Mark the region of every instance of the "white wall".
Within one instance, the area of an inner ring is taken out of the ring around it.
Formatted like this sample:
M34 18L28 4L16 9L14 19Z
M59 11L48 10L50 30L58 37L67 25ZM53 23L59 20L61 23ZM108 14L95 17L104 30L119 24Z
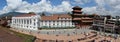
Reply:
M39 25L38 23L40 16L36 15L35 16L27 17L12 17L12 21L11 26L13 28L21 28L28 29L37 30Z
M57 20L45 20L45 21L40 19L42 18L38 15L34 15L36 16L26 17L12 17L12 21L11 26L13 28L22 28L27 29L38 30L39 27L47 26L48 27L74 27L76 25L72 24L72 18L60 18Z
M74 27L73 23L72 25L72 20L56 20L52 21L48 20L44 21L40 20L42 21L39 21L40 25L39 27L45 27L43 26L52 27Z

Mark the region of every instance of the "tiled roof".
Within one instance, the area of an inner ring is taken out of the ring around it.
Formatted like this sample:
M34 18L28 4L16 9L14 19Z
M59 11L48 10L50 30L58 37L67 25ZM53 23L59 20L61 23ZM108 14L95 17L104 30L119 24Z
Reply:
M83 12L80 10L72 10L75 12Z
M28 17L36 15L37 14L21 14L23 15L14 16L17 17Z
M80 18L73 18L73 20L92 20L94 18L87 18L84 17Z
M75 18L72 20L81 20L81 18Z
M92 21L88 20L90 21L81 21L84 22L94 22Z
M53 16L63 18L73 18L68 14L53 14Z
M41 20L58 20L60 18L72 18L70 15L66 14L54 14L50 16L41 16Z
M80 8L83 9L81 7L77 6L73 7L74 8Z
M85 18L83 17L80 19L94 19L92 18L88 18L90 17Z

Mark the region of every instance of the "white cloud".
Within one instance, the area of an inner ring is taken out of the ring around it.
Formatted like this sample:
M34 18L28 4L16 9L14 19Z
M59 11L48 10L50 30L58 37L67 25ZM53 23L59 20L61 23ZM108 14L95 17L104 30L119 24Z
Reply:
M52 5L51 4L50 0L42 0L37 3L35 3L31 4L26 1L18 0L5 0L7 1L7 5L2 9L4 10L0 10L0 14L1 14L13 11L18 12L22 12L26 13L31 12L37 12L35 13L44 12L56 13L67 12L71 12L72 11L72 7L73 7L70 2L69 0L65 1L67 0L60 2L62 3L56 6ZM102 14L110 15L110 14L115 16L116 15L120 15L120 11L119 13L120 9L120 0L94 0L95 2L97 5L95 6L88 7L84 7L82 11L84 11L84 13L93 14L93 13ZM94 1L92 0L74 0L73 4L74 2L74 5L78 4L81 5L85 5L87 3L91 3L91 1ZM107 6L109 7L106 7Z
M109 11L105 10L106 9L101 7L96 6L92 7L87 7L82 9L84 10L81 10L88 14L92 14L105 15L111 15L113 14Z
M90 14L97 13L96 8L97 7L86 7L81 10L84 11L84 13L89 13Z
M69 2L65 1L64 0L61 4L61 5L56 6L53 8L53 12L57 11L58 12L68 12L72 11L72 7Z
M110 15L114 16L119 15L120 17L120 11L119 13L120 9L120 0L96 0L94 1L98 4L95 6L91 7L87 7L83 8L83 11L86 13L91 14L95 13L105 15ZM106 6L107 6L107 7L106 8ZM109 7L111 8L108 8Z
M71 7L72 9L72 5L68 2L70 1L62 1L61 4L56 6L50 4L52 3L48 0L41 0L40 2L31 4L26 1L18 0L6 0L7 2L7 6L4 7L4 9L0 11L1 14L1 12L4 13L13 11L18 12L25 12L23 13L33 12L37 13L44 12L57 13L64 12L68 12L72 10Z
M105 1L103 0L95 0L95 1L98 5L99 6L104 6L105 5Z
M6 0L7 4L3 9L3 10L0 11L0 14L6 13L12 11L18 7L19 7L20 3L21 5L22 0Z
M76 2L73 4L79 4L83 5L83 4L91 2L93 0L73 0Z
M7 4L8 7L17 8L22 2L22 0L6 0Z

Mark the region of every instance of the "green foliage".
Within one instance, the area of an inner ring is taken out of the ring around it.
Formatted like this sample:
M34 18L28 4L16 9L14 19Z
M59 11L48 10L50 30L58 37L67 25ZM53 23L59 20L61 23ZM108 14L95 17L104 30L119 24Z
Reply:
M25 39L24 42L33 42L34 38L33 36L29 35L27 35L18 33L15 35L17 35Z
M120 21L116 21L116 25L120 25Z
M25 40L22 42L35 42L33 41L37 38L33 37L35 36L24 34L17 32L11 30L11 32L12 32L16 35L23 38Z
M33 12L29 12L29 14L36 14Z
M41 16L45 16L45 14L46 13L42 12Z
M3 28L1 29L4 29L9 32L11 32L15 35L19 37L23 38L23 42L35 42L33 41L37 38L35 37L34 36L21 33L8 29L8 28L0 26L1 27Z
M69 12L66 14L71 14L71 12Z

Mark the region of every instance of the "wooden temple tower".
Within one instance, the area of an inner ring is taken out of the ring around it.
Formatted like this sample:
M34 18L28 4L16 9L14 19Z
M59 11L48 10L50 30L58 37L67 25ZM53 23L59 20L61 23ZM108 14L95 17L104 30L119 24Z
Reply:
M93 18L95 15L82 14L82 10L81 12L82 8L78 6L76 6L71 9L73 9L72 14L73 23L74 23L77 28L85 28L83 27L88 28L86 27L92 25L93 21Z

